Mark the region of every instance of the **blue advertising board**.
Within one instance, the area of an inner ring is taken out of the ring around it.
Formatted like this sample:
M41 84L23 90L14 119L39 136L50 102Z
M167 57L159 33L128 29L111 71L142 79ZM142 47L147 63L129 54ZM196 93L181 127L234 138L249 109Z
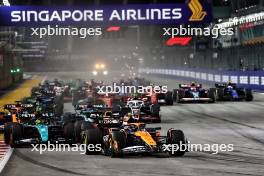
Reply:
M209 85L214 85L216 82L221 83L225 83L230 81L242 87L249 88L250 88L257 91L264 91L264 71L221 71L205 69L187 68L169 68L171 69L165 68L148 68L144 69L140 69L139 72L141 73L148 74L152 74L158 76L163 76L167 78L169 77L174 78L177 80L190 81L199 81L199 83L201 83Z
M181 4L152 4L130 5L119 5L91 6L87 7L79 6L17 6L4 6L0 7L0 26L30 26L55 25L78 25L82 26L93 25L112 25L116 24L123 25L146 24L188 24L207 23L211 22L212 18L211 5L198 0L190 0L189 3Z

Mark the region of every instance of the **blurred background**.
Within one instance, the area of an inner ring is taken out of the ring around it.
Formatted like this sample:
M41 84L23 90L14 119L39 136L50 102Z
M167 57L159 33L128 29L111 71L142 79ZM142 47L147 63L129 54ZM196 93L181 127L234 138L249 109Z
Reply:
M30 28L0 27L0 88L6 87L12 83L22 79L23 72L74 72L78 71L87 72L93 72L95 63L104 63L107 67L107 72L116 71L123 75L131 77L137 76L139 68L161 68L172 69L176 68L197 69L202 69L220 71L264 71L264 32L263 19L258 19L253 22L241 24L233 27L235 32L233 36L221 36L215 39L208 37L192 37L191 41L184 45L167 45L168 37L162 36L163 32L162 27L176 27L174 26L137 25L131 26L118 26L117 30L111 31L106 30L110 27L103 27L103 35L98 37L88 37L82 40L78 37L68 36L63 37L59 36L46 37L42 39L30 36L31 32ZM226 22L235 17L239 18L258 13L263 12L264 0L204 0L212 5L214 19L211 24L204 24L199 27L205 27ZM124 4L169 3L186 3L185 0L170 1L168 0L101 0L57 0L56 2L49 0L3 0L1 5L47 5L51 6L66 5L81 5L83 6L113 4Z

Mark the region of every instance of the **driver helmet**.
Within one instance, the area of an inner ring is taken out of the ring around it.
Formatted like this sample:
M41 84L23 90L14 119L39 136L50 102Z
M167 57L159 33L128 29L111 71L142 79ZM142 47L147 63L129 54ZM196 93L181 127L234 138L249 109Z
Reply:
M95 114L91 114L89 118L88 117L88 122L93 123L95 123L96 117L96 115Z
M41 121L42 120L38 119L35 121L36 125L37 125L41 123Z
M230 80L227 85L230 86L232 86L232 82Z
M227 88L233 88L232 82L230 80L227 84Z
M192 81L190 89L193 91L196 91L196 84L197 83L193 82Z

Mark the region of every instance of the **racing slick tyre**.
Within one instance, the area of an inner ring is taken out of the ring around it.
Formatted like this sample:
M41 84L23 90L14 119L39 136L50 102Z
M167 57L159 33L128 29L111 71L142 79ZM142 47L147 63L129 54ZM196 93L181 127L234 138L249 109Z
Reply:
M161 123L161 117L159 115L158 119L152 120L152 123Z
M173 93L169 91L165 94L165 97L166 105L173 105Z
M10 126L10 134L9 143L12 148L16 147L17 146L16 141L18 141L22 139L22 134L23 136L22 131L23 133L22 129L22 125L18 123L12 123Z
M71 122L66 123L63 127L63 131L64 137L66 141L66 142L71 143L73 143L74 139L74 124Z
M74 139L75 143L80 143L81 141L81 132L82 130L81 129L82 121L79 120L75 122L74 125Z
M251 89L246 89L245 92L245 100L248 101L253 101L253 97L254 99L253 94Z
M176 149L175 151L173 146L172 149L168 152L170 156L183 156L187 150L187 145L186 147L185 143L186 145L185 136L182 130L169 130L167 133L167 144L176 145L178 146L177 151ZM182 148L183 150L180 149ZM183 148L184 147L186 148Z
M12 122L7 122L6 124L5 122L4 129L4 141L6 144L10 144L10 136L12 124Z
M61 103L57 103L55 110L55 114L58 116L61 116L63 113L64 105Z
M178 90L174 90L174 95L173 93L174 101L176 101L174 102L181 103L180 100Z
M122 156L122 152L121 150L126 147L126 134L124 132L120 131L112 131L111 135L110 146L109 144L110 150L110 156L113 157L118 157Z
M224 100L224 90L225 89L219 88L216 90L217 94L217 100L221 100L220 101Z
M82 138L82 143L85 144L86 148L86 152L85 154L87 155L92 154L96 154L100 152L101 152L102 136L101 131L97 128L93 128L89 129L86 129L88 130L84 131ZM93 145L91 149L89 146L91 145ZM100 149L96 146L100 145Z
M71 112L67 112L63 115L63 119L62 120L65 124L69 122L72 122L72 113Z
M152 116L157 117L159 117L158 120L152 122L156 123L160 123L161 122L160 113L160 105L156 104L157 105L153 105L152 108Z
M178 90L176 96L176 102L178 103L182 103L181 99L184 98L185 94L186 93L182 90Z
M56 96L55 98L55 102L56 106L55 109L55 113L57 116L61 116L63 113L64 105L63 101L62 96Z
M90 122L84 121L82 121L81 124L81 131L86 131L86 130L94 128L94 124Z
M72 92L72 104L73 106L77 105L78 101L81 99L80 96L79 92L75 90L75 91Z
M210 99L209 103L215 103L216 99L216 89L214 88L210 88L208 94L208 96L211 100Z
M63 113L63 109L60 105L56 105L55 110L54 108L54 112L55 116L61 116Z
M120 112L122 110L121 105L115 104L112 106L112 112Z
M173 92L173 101L176 102L177 100L177 96L178 92L177 89L174 89Z

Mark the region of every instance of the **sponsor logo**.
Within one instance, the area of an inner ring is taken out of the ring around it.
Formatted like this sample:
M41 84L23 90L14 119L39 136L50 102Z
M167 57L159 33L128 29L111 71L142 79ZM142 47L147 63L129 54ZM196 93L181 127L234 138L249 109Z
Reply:
M76 6L66 7L55 7L57 8L46 6L37 7L31 6L2 6L0 9L0 16L1 20L0 25L5 26L34 26L57 25L69 25L71 26L76 24L91 25L98 25L137 24L187 24L191 22L197 23L202 22L211 22L212 14L210 4L206 3L201 4L198 0L190 0L190 2L185 4L137 4L122 6L110 6L112 5L83 7ZM117 27L111 27L109 31L116 31L120 29Z
M94 152L99 152L103 149L102 148L101 144L87 144L89 145L83 144L79 144L81 145L75 144L71 144L73 145L67 144L60 144L57 140L55 144L48 141L47 144L31 144L32 148L31 151L34 152L38 152L39 154L43 154L47 152L79 152L80 154L84 154L87 152L85 151Z
M188 5L191 11L192 11L192 15L189 20L190 21L202 21L205 17L207 14L208 13L203 10L203 7L199 1L200 0L190 0L189 4Z
M167 93L168 91L168 90L167 86L127 86L123 83L120 85L116 83L113 83L113 85L107 86L98 86L97 89L98 89L97 92L99 94L108 96L110 94L146 94L151 96L154 93L158 93L156 94L163 93Z

